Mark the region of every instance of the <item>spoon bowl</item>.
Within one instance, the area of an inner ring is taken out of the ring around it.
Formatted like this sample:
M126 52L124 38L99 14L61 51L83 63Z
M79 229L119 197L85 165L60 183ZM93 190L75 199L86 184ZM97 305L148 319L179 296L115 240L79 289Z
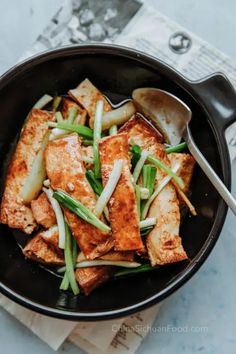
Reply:
M192 113L188 106L178 98L175 96L162 90L154 88L138 88L133 91L132 97L136 104L139 110L141 110L147 118L149 118L152 122L162 134L164 137L166 142L172 145L176 145L180 143L183 133L191 119Z

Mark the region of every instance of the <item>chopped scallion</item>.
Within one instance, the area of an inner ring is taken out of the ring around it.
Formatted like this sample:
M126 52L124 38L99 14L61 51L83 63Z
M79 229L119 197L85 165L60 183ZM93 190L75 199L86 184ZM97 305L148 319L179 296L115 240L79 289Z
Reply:
M57 121L58 122L62 122L63 121L63 117L61 113L62 112L57 112L55 113L55 117Z
M58 201L53 198L53 190L50 188L42 188L46 195L55 213L56 218L58 227L59 235L59 248L64 249L65 249L65 237L66 239L65 232L65 226L63 213L59 204Z
M58 192L54 192L53 196L55 199L66 207L82 219L96 227L102 231L107 233L111 231L110 227L105 224L100 220L98 219L94 213L93 213L77 200L76 200L63 191L56 191Z
M118 131L117 125L112 125L114 126L110 127L109 131L109 135L116 135Z
M93 130L88 127L84 126L80 124L73 125L66 122L67 121L63 121L61 122L48 122L48 126L54 128L59 128L68 131L75 132L81 136L87 138L93 138Z
M145 264L133 269L122 270L116 273L115 274L114 276L115 278L126 275L134 275L139 273L146 272L156 269L158 268L156 267L154 267L148 264Z
M144 164L149 155L149 152L144 150L143 152L142 150L141 156L136 165L134 169L133 174L134 183L136 183L138 179Z
M54 112L55 111L56 111L59 106L61 102L62 98L61 96L55 96L53 100L52 108Z
M64 254L65 254L66 273L67 275L68 281L67 281L63 279L61 286L63 285L67 285L68 284L63 284L63 282L66 283L69 281L71 288L74 294L74 295L78 295L80 291L77 283L75 277L74 268L74 264L72 248L72 236L69 228L67 224L68 223L65 223L66 237L66 245Z
M94 120L94 125L93 140L94 160L94 170L95 176L96 178L100 178L101 174L100 167L99 146L99 142L101 138L102 128L102 122L103 108L104 104L103 100L99 100L96 105L95 115Z
M186 142L183 142L179 144L174 146L170 146L166 148L165 147L165 151L167 154L172 153L179 152L186 148L187 148L187 146Z
M73 124L74 121L77 115L78 110L76 106L75 105L71 107L70 108L68 114L68 116L66 122L69 124Z
M115 160L113 168L109 176L109 178L100 196L97 201L97 203L95 207L94 212L97 217L100 217L113 193L120 178L122 171L123 160Z
M140 219L141 213L141 196L140 189L139 185L136 185L135 188L136 199L137 209L139 219Z
M95 178L94 172L92 170L88 170L86 173L86 177L90 184L92 188L96 195L100 195L102 193L103 189L103 188L102 184L100 180Z
M33 108L37 109L41 109L45 107L48 103L52 101L53 97L47 94L43 95L34 105Z

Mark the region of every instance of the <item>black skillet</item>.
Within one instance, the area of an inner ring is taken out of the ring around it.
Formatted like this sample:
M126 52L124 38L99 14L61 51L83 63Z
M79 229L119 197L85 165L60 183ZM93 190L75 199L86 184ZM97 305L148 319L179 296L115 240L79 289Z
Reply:
M236 97L234 89L226 78L221 74L215 74L199 82L190 82L159 60L136 51L116 46L100 45L84 45L80 46L67 47L37 56L16 66L0 78L0 140L1 188L4 181L4 173L13 142L34 102L45 93L52 94L63 94L87 77L115 103L129 97L134 89L140 87L157 87L172 93L181 99L189 106L193 113L191 128L195 141L204 155L228 188L230 189L231 173L229 156L224 134L225 129L236 119ZM24 306L47 315L72 320L101 320L124 316L148 307L164 299L188 280L199 268L211 251L220 234L226 216L227 208L201 170L196 168L192 185L192 201L198 212L198 217L186 217L182 224L180 233L190 261L163 267L151 272L113 280L96 290L88 298L80 294L77 298L70 293L59 292L60 279L37 264L30 261L26 261L16 241L26 238L23 235L10 229L6 226L0 224L0 292Z

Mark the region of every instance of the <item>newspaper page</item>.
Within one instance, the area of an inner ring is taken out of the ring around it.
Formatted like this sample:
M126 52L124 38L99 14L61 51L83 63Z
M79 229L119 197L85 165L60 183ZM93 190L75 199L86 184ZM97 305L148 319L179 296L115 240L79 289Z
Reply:
M149 309L124 318L106 321L94 322L81 322L77 323L72 321L60 320L36 313L19 305L0 294L0 305L8 312L28 328L36 335L49 345L53 350L58 350L65 340L68 339L87 353L96 354L133 354L141 343L144 337L154 329L152 326L160 308L160 304Z
M225 73L235 87L236 85L236 63L223 53L159 12L155 9L136 0L63 0L65 1L51 21L29 51L25 52L23 58L27 57L38 52L70 44L93 42L117 43L137 49L157 57L175 68L188 78L192 80L198 80L212 73L219 71ZM226 131L226 137L228 142L230 154L232 161L236 156L236 124L234 124Z
M137 349L146 335L155 330L153 326L154 321L160 308L160 304L149 309L130 316L124 319L118 324L114 321L108 321L108 323L103 322L102 326L96 326L93 331L93 335L90 334L86 339L85 336L81 336L80 328L75 328L69 337L69 340L89 354L133 354ZM110 334L110 341L105 340L109 332Z

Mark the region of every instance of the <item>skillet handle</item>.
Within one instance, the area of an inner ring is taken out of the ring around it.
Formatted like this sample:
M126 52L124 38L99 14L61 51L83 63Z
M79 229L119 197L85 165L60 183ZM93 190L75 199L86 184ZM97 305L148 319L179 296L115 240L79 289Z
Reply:
M218 127L222 134L224 134L225 129L231 124L236 121L236 92L234 88L230 82L225 75L221 73L217 73L199 81L193 83L194 88L196 93L201 99L204 103L204 106Z

